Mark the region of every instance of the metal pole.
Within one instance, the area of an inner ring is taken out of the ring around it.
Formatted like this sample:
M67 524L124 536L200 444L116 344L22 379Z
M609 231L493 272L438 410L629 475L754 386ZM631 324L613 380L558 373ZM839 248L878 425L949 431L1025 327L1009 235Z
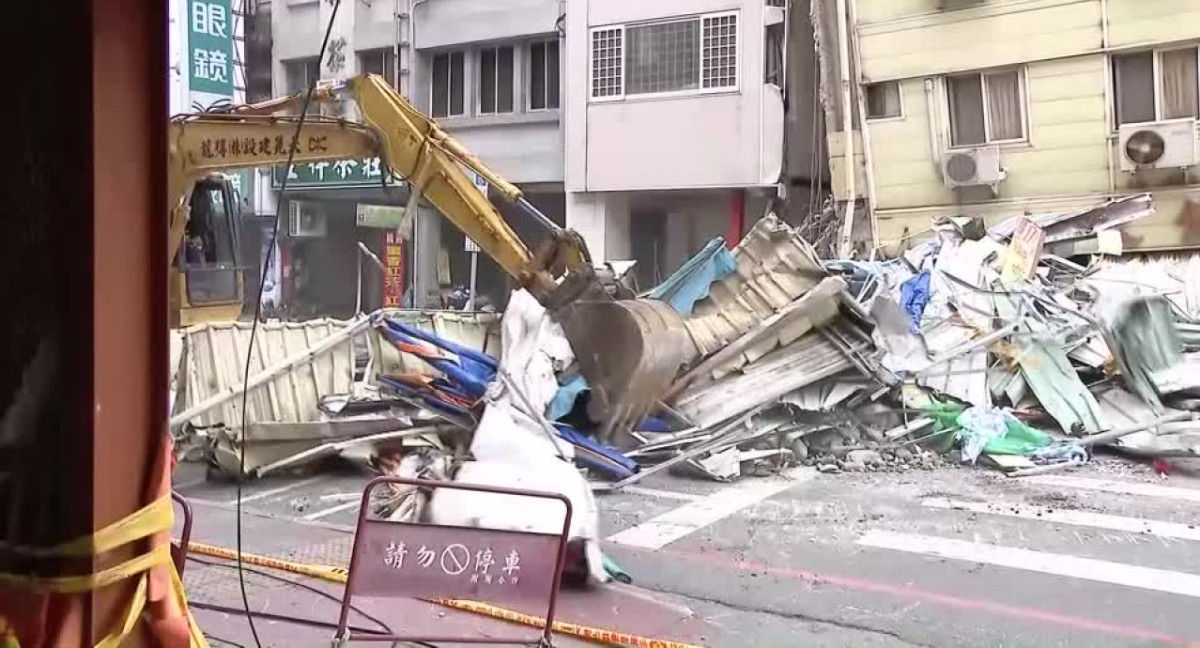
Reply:
M465 307L465 311L474 311L476 302L477 269L478 267L478 251L472 251L471 256L469 290L469 295L467 303Z
M839 53L839 72L841 79L841 93L842 127L844 158L843 167L846 196L842 227L838 249L841 257L848 257L852 249L852 230L856 199L855 192L856 169L853 151L854 147L849 49L849 28L847 22L847 7L846 0L837 0L836 4Z
M362 261L360 253L356 249L355 253L356 277L356 300L355 315L357 316L362 314Z

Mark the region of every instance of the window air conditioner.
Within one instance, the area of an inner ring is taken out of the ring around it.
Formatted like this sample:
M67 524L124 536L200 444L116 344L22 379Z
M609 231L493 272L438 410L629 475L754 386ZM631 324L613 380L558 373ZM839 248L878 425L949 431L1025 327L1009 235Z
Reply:
M972 186L994 186L1006 178L1006 173L1000 165L1000 154L998 146L985 146L973 148L946 151L942 157L942 166L944 181L947 187L954 188Z
M1120 154L1120 163L1122 171L1131 172L1147 168L1182 168L1197 165L1197 146L1196 123L1195 119L1184 119L1145 124L1120 125L1118 141Z
M288 233L293 237L324 237L327 232L327 225L324 214L320 213L316 205L310 202L293 200L288 203L289 209Z

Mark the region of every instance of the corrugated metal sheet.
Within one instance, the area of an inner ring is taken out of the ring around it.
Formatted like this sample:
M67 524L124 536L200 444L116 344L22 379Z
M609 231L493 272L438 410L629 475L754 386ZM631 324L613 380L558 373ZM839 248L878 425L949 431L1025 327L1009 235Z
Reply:
M812 331L789 345L771 352L740 372L728 375L716 381L687 390L676 403L677 408L696 424L703 427L711 426L750 410L760 404L775 401L790 392L854 367L844 354L817 331Z
M247 422L300 422L316 420L320 414L317 406L322 396L350 391L354 369L353 341L349 340L300 369L286 374L249 393ZM185 358L182 370L186 381L186 394L175 410L182 411L243 382L251 324L246 322L197 325L184 331ZM259 325L250 366L251 376L288 357L301 352L349 325L349 322L325 318L296 323L267 323ZM241 399L237 398L198 417L192 423L208 426L223 425L233 429L241 426Z
M247 423L294 423L320 421L323 417L318 405L323 396L351 392L355 369L354 340L348 339L327 353L249 393ZM181 371L187 393L174 408L178 413L243 382L250 331L250 323L239 322L201 325L189 328L182 334L185 351ZM440 311L390 310L387 315L460 344L498 356L500 351L499 314ZM348 326L351 322L331 319L318 319L297 323L270 322L259 326L250 371L251 376L284 359L307 349ZM367 335L374 373L381 369L387 373L436 373L429 365L380 341L373 328ZM234 429L241 426L241 399L237 398L196 418L193 423L206 426L221 425Z
M845 375L832 380L824 381L809 385L781 397L780 402L793 406L801 410L815 412L827 412L864 389L869 385L858 372L849 372Z
M733 251L737 264L737 271L711 285L709 295L695 305L694 315L687 324L701 355L707 355L726 345L810 290L827 276L811 246L789 226L772 214L759 220Z
M1100 262L1098 270L1088 276L1087 283L1098 291L1110 293L1115 289L1129 290L1136 287L1146 294L1164 294L1177 309L1193 318L1200 318L1200 254L1192 253L1128 258L1106 258Z
M985 407L990 406L992 402L987 376L987 349L978 349L932 367L917 380L918 384L978 406ZM927 347L934 355L953 349L978 337L972 330L947 321L944 321L923 332Z

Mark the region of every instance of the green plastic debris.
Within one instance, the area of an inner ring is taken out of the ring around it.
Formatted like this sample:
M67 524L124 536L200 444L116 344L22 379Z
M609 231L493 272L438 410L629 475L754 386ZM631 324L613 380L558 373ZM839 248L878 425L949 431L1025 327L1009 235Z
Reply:
M991 440L984 448L984 452L991 454L1032 455L1053 443L1053 439L1041 431L1027 425L1009 414L1006 421L1007 433L1003 438Z
M1032 455L1054 443L1053 439L1041 431L1027 425L1004 410L977 407L965 408L960 404L939 402L923 409L924 414L934 419L934 432L955 432L954 436L962 446L964 459L973 463L982 453L1004 455Z

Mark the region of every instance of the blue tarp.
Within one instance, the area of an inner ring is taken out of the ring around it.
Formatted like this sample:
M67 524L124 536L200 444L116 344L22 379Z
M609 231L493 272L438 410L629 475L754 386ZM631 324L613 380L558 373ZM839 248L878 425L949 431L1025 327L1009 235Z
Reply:
M924 310L930 298L930 286L931 276L927 270L908 279L901 284L901 306L910 319L910 330L914 333L920 333L920 325Z
M388 341L402 350L418 357L447 376L444 383L455 396L463 396L472 400L482 397L488 385L494 378L499 366L496 359L488 355L443 339L431 333L385 318L379 332Z
M555 429L562 438L577 448L576 457L577 462L587 468L599 470L618 480L626 478L634 474L639 469L636 461L627 457L615 449L600 444L568 425L560 423L554 423Z
M546 416L550 421L556 421L567 415L573 408L576 400L581 393L589 390L589 386L582 375L577 375L560 386L547 407Z
M682 267L651 291L650 298L667 302L673 309L682 314L691 314L695 303L708 295L710 284L731 274L736 270L737 264L735 257L727 250L721 237L715 237L700 252L688 260Z

